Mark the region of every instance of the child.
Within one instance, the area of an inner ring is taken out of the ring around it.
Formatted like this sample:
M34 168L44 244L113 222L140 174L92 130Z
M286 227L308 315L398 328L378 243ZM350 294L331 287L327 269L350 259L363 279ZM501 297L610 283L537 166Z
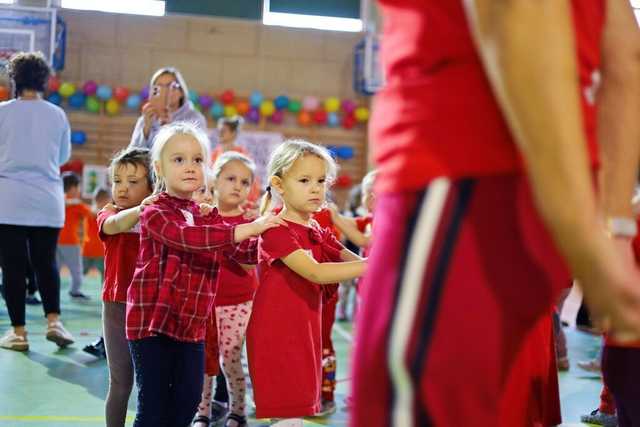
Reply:
M189 424L198 404L203 385L205 328L213 305L217 265L221 255L246 263L255 262L255 240L237 244L283 223L279 218L272 216L261 218L251 223L234 226L219 224L218 210L200 209L191 199L194 192L203 185L205 164L208 154L208 141L205 135L191 124L178 122L163 127L155 138L151 154L155 177L155 201L142 212L140 218L140 248L135 272L127 295L126 331L132 356L138 389L138 410L134 427L146 427L162 425L185 426Z
M100 274L101 282L104 277L104 249L100 240L97 225L97 213L101 210L112 200L108 190L103 188L97 188L94 194L91 218L85 222L85 229L83 246L82 250L83 260L83 272L85 276L92 268L96 268Z
M70 271L72 282L69 294L72 298L82 300L89 300L89 297L80 291L82 283L83 265L81 251L82 247L81 243L80 232L83 228L83 224L90 220L92 215L91 210L81 199L80 179L77 174L70 172L65 172L62 176L65 195L65 223L60 233L57 250L57 258L59 267L66 265Z
M336 164L325 149L307 142L292 140L281 144L274 152L269 163L270 186L263 201L262 211L268 206L274 193L283 201L282 217L289 226L266 231L259 241L259 286L254 299L253 310L247 333L247 345L250 373L253 386L258 418L285 418L274 425L302 426L301 417L315 415L320 408L320 393L322 373L321 356L321 284L330 284L360 276L365 270L365 261L344 248L328 230L321 229L311 217L324 204L327 185L335 177Z
M231 260L223 259L220 266L215 301L215 317L217 328L217 338L218 344L214 350L216 358L220 352L222 371L226 380L229 397L229 412L224 423L224 427L246 426L245 405L246 382L241 360L246 331L252 308L252 301L257 285L256 277L252 271ZM251 222L246 217L242 206L248 195L254 179L255 165L250 159L240 153L229 151L218 157L213 168L214 185L217 203L221 219L226 224L233 225ZM205 380L202 399L195 425L199 422L208 425L210 415L208 412L211 395L212 378L208 376Z

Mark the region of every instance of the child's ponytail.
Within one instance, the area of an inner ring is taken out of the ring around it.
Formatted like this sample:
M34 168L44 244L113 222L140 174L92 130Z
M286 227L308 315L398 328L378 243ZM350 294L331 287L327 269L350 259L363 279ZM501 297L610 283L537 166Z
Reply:
M272 200L271 189L270 187L267 187L265 193L262 198L261 200L259 212L261 216L265 214L270 205Z

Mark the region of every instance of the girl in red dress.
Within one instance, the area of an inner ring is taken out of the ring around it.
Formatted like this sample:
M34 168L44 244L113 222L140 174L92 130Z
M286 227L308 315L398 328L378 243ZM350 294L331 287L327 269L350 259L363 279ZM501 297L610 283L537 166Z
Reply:
M269 165L270 186L263 204L264 211L274 195L283 200L283 207L280 215L287 223L287 227L278 227L264 234L259 241L258 266L260 285L254 298L253 311L247 332L247 345L250 373L254 390L257 417L282 419L273 424L279 426L302 426L302 417L316 415L320 406L320 391L322 374L321 357L322 346L321 337L321 285L335 283L361 276L365 268L364 260L342 246L328 230L319 227L311 217L324 204L327 186L335 175L335 162L324 148L302 141L286 141L273 152Z

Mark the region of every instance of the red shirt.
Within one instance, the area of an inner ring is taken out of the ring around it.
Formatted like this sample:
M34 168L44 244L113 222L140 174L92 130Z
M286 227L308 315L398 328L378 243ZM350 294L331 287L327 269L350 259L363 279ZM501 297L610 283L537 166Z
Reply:
M312 415L317 411L320 397L322 344L321 339L321 286L305 279L287 267L280 259L300 249L307 251L319 262L340 261L340 253L344 248L327 229L323 229L316 225L309 227L288 221L288 227L280 227L268 230L259 238L259 274L260 284L255 295L252 314L247 331L247 346L249 365L257 411L257 418L285 418Z
M215 306L219 306L236 305L244 303L253 299L257 286L257 280L254 270L247 271L238 263L230 259L223 257L220 262L220 270L217 282L217 289L215 299ZM226 217L219 216L222 223L229 225L236 225L251 222L242 215Z
M382 58L387 80L386 87L377 95L370 127L374 155L380 172L376 180L377 191L414 191L424 187L432 178L440 176L456 177L483 176L522 171L522 161L496 101L471 37L462 0L379 0L383 17ZM579 79L584 127L593 164L597 163L596 113L593 101L594 75L600 64L600 38L604 22L605 0L573 0L572 4L579 70Z
M365 233L368 227L372 224L373 218L373 214L368 214L361 217L356 217L355 220L357 228L361 233ZM370 247L363 247L361 250L363 257L368 257L370 251Z
M103 210L98 213L97 220L97 226L99 230L99 237L104 246L104 258L105 268L102 300L108 302L113 302L126 303L127 297L127 291L132 280L136 265L136 261L138 254L140 238L139 232L140 228L139 224L129 231L112 235L105 234L102 230L104 222L110 217L118 213L110 210Z
M85 257L104 257L104 249L99 234L96 215L92 213L91 217L85 222L85 233L82 251L82 255Z
M256 239L249 239L236 246L234 242L234 226L221 224L216 210L203 217L194 201L176 198L162 192L156 202L143 210L140 219L140 249L133 279L127 294L126 335L130 341L160 334L166 335L179 341L199 342L204 340L206 325L212 310L219 257L221 252L239 262L249 264L256 263Z
M84 231L84 224L92 219L92 211L87 205L78 200L66 199L65 202L65 221L64 226L60 231L58 244L63 245L82 245L81 235Z

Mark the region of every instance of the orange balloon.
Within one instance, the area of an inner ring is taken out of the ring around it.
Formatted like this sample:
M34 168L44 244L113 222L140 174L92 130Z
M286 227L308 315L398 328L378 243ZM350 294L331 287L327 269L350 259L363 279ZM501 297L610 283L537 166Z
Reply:
M9 99L9 91L7 87L5 86L0 86L0 101L5 101Z
M307 111L304 111L304 110L299 113L298 118L298 123L303 126L310 126L312 123L313 119L312 114Z
M244 115L248 113L250 109L250 105L248 101L244 100L239 100L236 104L236 109L239 115Z

